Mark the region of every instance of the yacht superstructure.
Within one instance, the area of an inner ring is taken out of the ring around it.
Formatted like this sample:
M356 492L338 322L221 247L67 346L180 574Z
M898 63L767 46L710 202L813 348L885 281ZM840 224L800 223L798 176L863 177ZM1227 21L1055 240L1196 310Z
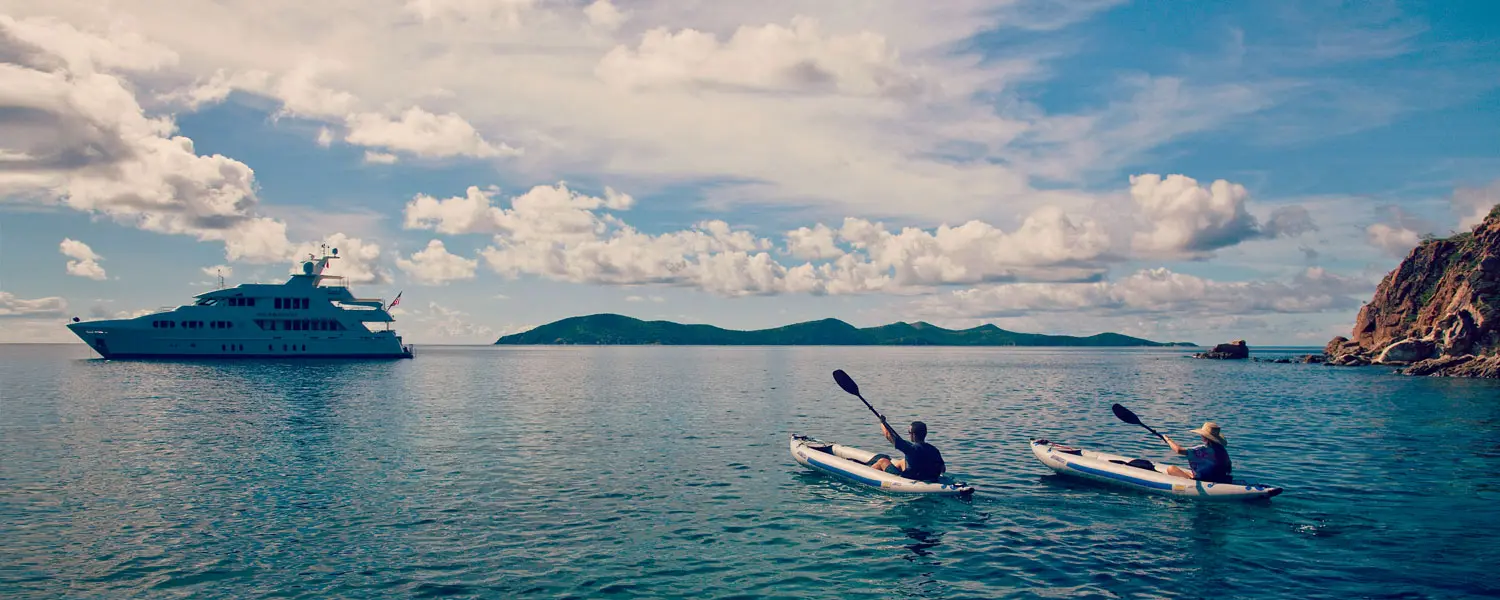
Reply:
M104 358L226 357L245 358L294 357L411 358L414 352L389 326L394 320L383 300L355 298L341 277L322 274L331 260L339 259L337 247L327 252L321 257L308 256L300 272L281 284L245 284L198 294L193 304L130 319L80 321L76 318L67 327ZM386 329L374 331L364 323L386 323Z

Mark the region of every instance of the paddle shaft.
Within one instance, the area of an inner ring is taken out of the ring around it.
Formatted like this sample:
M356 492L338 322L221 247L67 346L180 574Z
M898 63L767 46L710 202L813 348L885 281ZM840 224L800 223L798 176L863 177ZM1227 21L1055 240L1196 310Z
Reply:
M1161 434L1157 432L1149 426L1141 422L1140 425L1153 434L1160 438L1164 441L1167 439Z
M873 406L860 395L856 394L856 395L867 407L882 423L886 423L886 418L881 414L873 408Z

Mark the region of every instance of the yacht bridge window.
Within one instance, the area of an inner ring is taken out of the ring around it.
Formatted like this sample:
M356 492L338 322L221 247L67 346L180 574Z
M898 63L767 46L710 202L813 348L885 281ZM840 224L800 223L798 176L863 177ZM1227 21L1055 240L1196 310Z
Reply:
M262 330L275 331L345 331L343 324L338 321L330 319L258 319L254 321Z

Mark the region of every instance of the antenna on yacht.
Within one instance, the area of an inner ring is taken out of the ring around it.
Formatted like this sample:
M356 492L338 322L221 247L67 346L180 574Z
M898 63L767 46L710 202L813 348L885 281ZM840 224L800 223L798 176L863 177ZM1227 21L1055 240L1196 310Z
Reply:
M219 289L225 289L225 284L224 279L222 273L222 269L215 269L218 276L219 284Z

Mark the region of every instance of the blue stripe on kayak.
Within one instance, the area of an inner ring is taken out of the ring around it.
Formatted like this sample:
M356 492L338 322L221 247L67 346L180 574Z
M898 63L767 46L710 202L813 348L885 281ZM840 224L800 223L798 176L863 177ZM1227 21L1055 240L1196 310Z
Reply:
M1078 471L1102 476L1132 484L1158 489L1169 490L1173 489L1172 484L1159 482L1138 478L1115 472L1082 465L1064 460L1066 466Z
M836 467L831 464L820 462L813 457L813 453L808 452L805 457L809 463L821 469L845 476L875 487L882 487L882 481L877 479L866 477L853 472L843 470Z

